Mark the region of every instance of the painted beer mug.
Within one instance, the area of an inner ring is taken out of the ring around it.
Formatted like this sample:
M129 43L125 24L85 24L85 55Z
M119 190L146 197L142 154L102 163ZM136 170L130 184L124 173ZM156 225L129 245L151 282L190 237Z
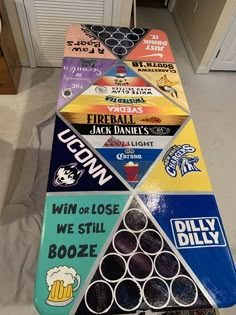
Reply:
M80 285L80 276L76 273L75 269L64 266L59 267L55 267L51 269L47 272L47 276L46 281L48 286L49 294L46 303L53 306L64 306L72 302L74 297L73 292L77 291Z

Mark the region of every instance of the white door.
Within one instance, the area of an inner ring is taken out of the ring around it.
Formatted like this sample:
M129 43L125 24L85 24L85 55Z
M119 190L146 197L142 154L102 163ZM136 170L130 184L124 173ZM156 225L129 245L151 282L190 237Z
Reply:
M112 25L112 18L113 0L23 0L24 8L26 13L29 32L32 42L33 50L35 57L37 66L60 67L62 63L66 30L69 25L74 23L89 24L101 24ZM26 44L27 46L27 40L25 40Z
M236 14L234 14L234 17L232 22L225 37L216 57L212 65L211 70L235 71L236 71Z

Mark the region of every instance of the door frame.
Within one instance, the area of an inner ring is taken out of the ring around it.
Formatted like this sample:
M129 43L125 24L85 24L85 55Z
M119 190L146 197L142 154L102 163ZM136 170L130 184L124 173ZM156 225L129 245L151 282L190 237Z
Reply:
M176 4L176 0L169 0L168 3L168 10L170 13L173 12L174 8Z
M224 40L233 20L234 16L236 13L236 1L234 0L227 0L221 14L214 31L208 45L204 55L200 63L195 69L196 73L201 74L207 74L211 69L212 65L221 46Z

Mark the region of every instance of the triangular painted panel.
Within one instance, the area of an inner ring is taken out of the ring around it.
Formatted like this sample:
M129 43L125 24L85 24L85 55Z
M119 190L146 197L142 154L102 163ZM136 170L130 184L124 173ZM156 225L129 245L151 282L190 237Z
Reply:
M160 30L156 30L152 29L154 30L150 30L147 34L135 47L125 58L125 60L130 60L153 61L170 62L175 62L172 52L166 33Z
M124 58L146 34L148 30L144 28L136 28L120 27L112 26L90 25L86 25L88 29L90 29L104 44L107 47L111 50L113 54L119 58Z
M131 187L135 188L137 184L141 181L150 167L162 151L162 148L152 148L147 149L137 148L114 148L109 147L105 148L97 148L97 150L116 170L129 184ZM139 141L143 143L145 141Z
M89 31L90 30L83 25L79 24L75 24L69 26L67 30L65 46L64 53L64 57L90 58L95 59L116 59L116 57L103 45L101 41L96 38L93 33Z
M185 112L151 86L136 73L124 64L119 64L112 68L106 75L102 77L95 83L80 95L74 99L60 111L63 113L92 113L105 114L120 113L164 115L186 115Z
M172 100L181 106L186 110L189 111L189 109L185 94L180 77L179 76L178 70L176 65L172 63L148 62L149 61L126 61L125 63L133 70L142 77L148 82L167 96Z
M227 245L226 237L214 195L202 194L204 195L192 194L187 195L183 193L179 195L173 194L144 194L138 195L142 200L169 239L176 247L191 269L211 296L218 307L228 307L234 305L236 300L236 288L235 284L236 278L236 273L233 260L229 249ZM220 291L215 289L220 287Z
M134 188L140 182L159 155L168 145L171 141L173 137L180 127L180 125L169 126L167 125L158 126L146 125L130 125L126 126L110 125L95 125L73 124L74 128L85 138L87 142L99 152L129 184Z
M83 91L90 86L93 81L94 81L108 70L117 60L101 59L64 58L62 68L61 80L60 84L58 100L57 107L58 110L62 107L72 99L77 96Z
M48 188L48 192L79 191L117 191L128 190L117 176L110 169L108 165L104 163L96 153L66 124L58 117L56 118L50 168L49 171Z
M210 308L211 306L201 289L200 290L199 284L186 269L180 256L177 251L173 251L166 241L165 237L157 227L149 215L135 199L134 199L126 211L122 215L122 220L118 228L114 234L102 258L97 263L97 268L92 271L89 277L90 281L84 289L84 295L79 296L74 306L73 312L78 304L78 306L76 314L118 314L126 312L133 312L137 309L141 311L150 310L154 311L163 310L195 309Z
M146 81L133 70L124 63L120 62L117 62L117 64L106 72L106 73L95 82L94 81L94 85L98 86L102 86L109 87L107 86L117 87L116 95L117 94L121 94L125 93L127 95L131 94L138 95L138 91L132 89L139 87L144 89L143 90L143 91L140 89L140 94L151 95L154 93L154 88L151 92L150 89L150 84ZM101 89L100 93L104 95L104 93ZM145 87L149 87L149 90L145 89Z
M206 167L196 133L192 120L189 120L168 148L166 152L150 172L139 188L140 191L144 192L173 191L171 192L180 191L206 191L211 192L212 190Z
M43 230L39 255L39 259L35 289L35 304L40 314L55 315L60 315L69 314L71 309L93 266L117 222L130 196L127 194L104 193L100 194L98 192L89 194L61 195L47 196L45 206Z

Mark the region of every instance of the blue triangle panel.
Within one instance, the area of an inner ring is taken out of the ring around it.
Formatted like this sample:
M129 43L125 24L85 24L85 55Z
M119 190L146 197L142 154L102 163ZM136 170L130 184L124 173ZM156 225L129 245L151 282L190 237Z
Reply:
M139 196L172 242L216 303L218 307L228 307L234 305L236 301L236 273L233 261L228 247L226 238L222 223L216 203L214 195L172 195L150 194L141 194Z
M127 182L134 188L140 181L146 173L158 156L162 151L161 149L136 149L130 148L126 149L122 148L97 148L97 151L108 161Z

